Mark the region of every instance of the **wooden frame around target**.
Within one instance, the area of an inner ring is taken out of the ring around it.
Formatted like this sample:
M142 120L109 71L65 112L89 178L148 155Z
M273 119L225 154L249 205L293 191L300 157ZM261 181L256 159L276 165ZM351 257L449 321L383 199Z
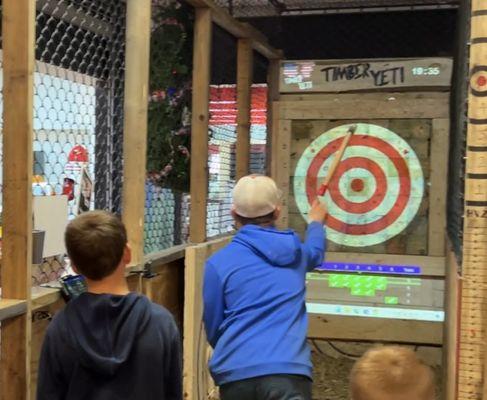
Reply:
M280 227L288 227L289 221L290 195L293 189L290 180L293 170L291 155L291 149L293 122L308 120L332 120L343 121L395 119L422 119L431 121L429 173L429 190L428 231L426 236L428 243L428 251L426 255L420 256L402 255L404 259L414 259L423 269L423 277L433 277L440 278L445 276L446 252L446 206L449 136L449 92L362 93L358 94L298 94L281 96L280 102L273 102L271 174L283 191L283 210L279 223ZM388 320L386 324L392 324L397 330L384 331L381 327L385 321L372 319L354 319L354 329L340 329L347 320L346 317L310 315L310 336L329 339L331 331L334 339L343 340L358 340L357 332L371 331L366 340L391 341L403 342L407 336L409 343L420 343L441 344L443 324L423 321L409 321L406 336L399 334L405 327L399 327L401 320ZM355 249L349 249L355 253L328 253L334 260L343 261L372 263L395 258L390 254L357 253ZM425 336L423 332L429 332L430 336Z
M445 257L446 199L449 138L449 93L433 92L416 92L414 93L377 93L326 95L292 95L282 96L282 101L274 103L272 175L284 191L284 205L280 225L286 227L289 223L289 205L291 166L291 153L292 122L298 120L342 120L413 119L431 120L431 134L429 180L430 184L429 188L428 241L428 257Z

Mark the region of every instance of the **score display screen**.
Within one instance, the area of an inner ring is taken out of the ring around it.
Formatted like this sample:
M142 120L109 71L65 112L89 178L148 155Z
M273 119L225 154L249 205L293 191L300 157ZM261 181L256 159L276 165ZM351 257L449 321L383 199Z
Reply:
M325 263L307 275L307 308L309 313L316 314L326 314L375 318L402 319L440 322L444 321L443 301L444 285L444 280L420 278L421 268L417 266L395 266L360 264Z

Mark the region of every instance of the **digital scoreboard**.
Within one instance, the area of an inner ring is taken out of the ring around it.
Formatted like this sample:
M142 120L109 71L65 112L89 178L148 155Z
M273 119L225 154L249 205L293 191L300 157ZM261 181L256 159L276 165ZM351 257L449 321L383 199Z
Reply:
M369 318L404 319L409 320L443 322L445 316L443 308L444 283L443 279L425 278L421 277L421 267L405 265L387 265L344 263L326 262L307 275L307 309L309 313L350 316Z

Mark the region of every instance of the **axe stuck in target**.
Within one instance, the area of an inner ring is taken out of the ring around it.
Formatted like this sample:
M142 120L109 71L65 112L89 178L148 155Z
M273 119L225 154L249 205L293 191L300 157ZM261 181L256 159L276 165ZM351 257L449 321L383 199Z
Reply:
M323 196L326 192L331 181L332 180L337 168L341 161L352 136L355 132L358 126L354 124L349 127L347 132L343 139L335 157L334 158L329 168L326 176L318 190L318 196Z

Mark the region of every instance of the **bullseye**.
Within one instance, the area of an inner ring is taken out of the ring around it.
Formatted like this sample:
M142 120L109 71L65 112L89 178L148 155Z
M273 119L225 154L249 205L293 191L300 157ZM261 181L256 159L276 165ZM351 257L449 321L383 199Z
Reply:
M361 179L356 178L351 181L351 189L355 192L361 192L364 190L365 184L363 180Z
M381 243L400 233L411 222L418 210L422 200L424 189L424 181L420 163L412 148L399 136L383 127L367 124L358 124L357 131L351 138L342 160L337 169L322 200L328 204L329 214L327 224L328 238L339 244L358 247ZM301 156L296 167L294 179L294 195L298 208L305 219L311 205L318 195L318 189L348 128L346 124L333 129L323 134L313 141Z
M471 69L470 86L471 92L476 96L484 97L487 96L487 66L480 65L476 65Z

